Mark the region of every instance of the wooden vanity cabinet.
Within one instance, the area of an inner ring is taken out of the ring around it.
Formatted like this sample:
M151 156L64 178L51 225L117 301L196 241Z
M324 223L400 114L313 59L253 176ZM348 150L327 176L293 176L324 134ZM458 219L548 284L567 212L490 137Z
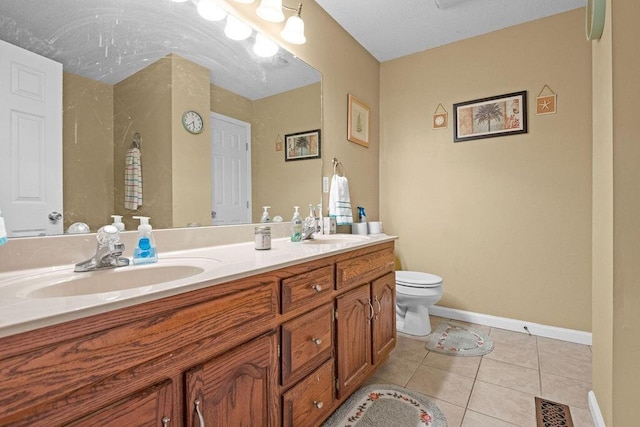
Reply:
M317 427L384 361L395 344L395 282L393 270L393 242L386 242L248 277L7 337L0 338L0 425L15 426L188 426L290 426Z

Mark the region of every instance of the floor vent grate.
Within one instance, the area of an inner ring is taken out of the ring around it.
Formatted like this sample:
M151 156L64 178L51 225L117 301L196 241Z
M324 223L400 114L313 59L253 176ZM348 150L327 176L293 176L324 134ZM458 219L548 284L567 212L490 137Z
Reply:
M574 427L574 426L571 416L569 407L566 405L543 399L535 396L537 427Z

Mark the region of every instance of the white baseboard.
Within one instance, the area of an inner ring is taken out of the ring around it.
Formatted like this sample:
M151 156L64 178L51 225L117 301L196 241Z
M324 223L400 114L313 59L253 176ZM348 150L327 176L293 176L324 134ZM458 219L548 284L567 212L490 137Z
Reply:
M591 413L593 421L595 427L606 427L603 417L596 399L595 393L593 391L589 391L588 396L589 409Z
M457 320L509 330L525 333L528 331L533 335L556 339L586 345L592 345L592 334L588 332L545 325L514 319L489 315L434 305L428 309L431 315Z

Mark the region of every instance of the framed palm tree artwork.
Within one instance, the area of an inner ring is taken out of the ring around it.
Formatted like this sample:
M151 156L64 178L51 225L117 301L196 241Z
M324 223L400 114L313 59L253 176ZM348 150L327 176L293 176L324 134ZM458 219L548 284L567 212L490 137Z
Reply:
M285 153L285 161L311 159L321 157L321 133L320 128L316 130L308 131L285 135L285 142L286 146Z
M454 104L454 143L463 141L527 133L527 97L526 91L517 92Z

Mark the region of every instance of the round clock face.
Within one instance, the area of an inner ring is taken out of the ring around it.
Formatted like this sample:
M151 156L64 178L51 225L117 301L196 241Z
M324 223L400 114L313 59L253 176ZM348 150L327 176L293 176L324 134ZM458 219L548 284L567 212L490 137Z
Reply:
M198 134L202 132L203 128L203 120L201 116L197 112L193 111L186 111L182 117L182 122L185 129L189 132L193 134Z
M585 31L587 40L597 40L602 36L605 20L605 12L606 0L588 0L588 1L585 13Z

